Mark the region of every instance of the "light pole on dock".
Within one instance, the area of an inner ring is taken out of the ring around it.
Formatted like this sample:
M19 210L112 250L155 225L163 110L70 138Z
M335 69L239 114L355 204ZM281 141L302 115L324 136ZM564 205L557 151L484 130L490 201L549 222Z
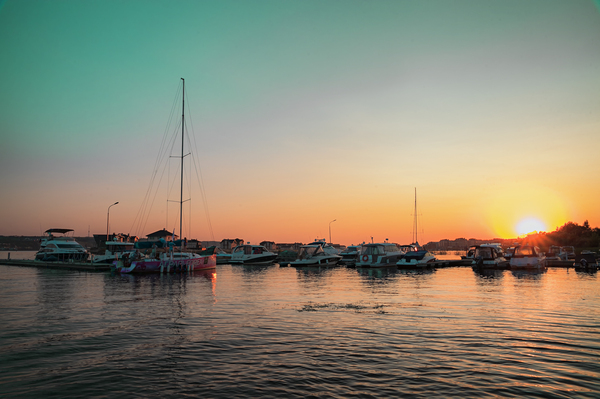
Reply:
M109 238L109 216L110 208L115 205L119 203L120 202L115 202L115 203L109 206L107 212L107 235L106 239L108 242Z
M329 240L330 244L332 244L331 237L331 223L335 222L336 220L334 219L333 221L329 222Z

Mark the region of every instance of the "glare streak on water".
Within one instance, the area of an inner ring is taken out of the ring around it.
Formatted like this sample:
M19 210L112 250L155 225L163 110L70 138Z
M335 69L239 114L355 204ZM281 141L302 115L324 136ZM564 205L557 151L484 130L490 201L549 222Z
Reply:
M596 397L600 389L598 360L600 353L600 298L597 275L556 268L542 273L498 271L479 274L468 268L453 268L424 272L388 270L320 269L298 269L283 267L249 267L223 265L212 274L129 276L0 266L0 391L8 396L51 397L170 397L187 395L201 397L397 397L403 395L419 397Z

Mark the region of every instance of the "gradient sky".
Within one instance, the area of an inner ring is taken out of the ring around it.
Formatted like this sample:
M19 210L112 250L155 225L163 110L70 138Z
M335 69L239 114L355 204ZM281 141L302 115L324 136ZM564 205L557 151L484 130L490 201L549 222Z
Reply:
M143 235L161 228L174 229L177 215L166 217L166 198L157 199L143 231L135 231L134 222L145 196L181 77L185 80L212 229L208 225L200 195L192 194L192 222L183 235L203 240L241 237L248 241L305 242L329 237L330 220L333 241L345 244L387 239L405 244L411 240L415 186L418 192L419 241L464 238L516 237L518 224L529 218L550 232L567 221L600 226L600 7L590 0L468 1L150 1L8 0L0 4L0 182L1 186L0 235L34 235L53 227L73 228L78 236L106 232L107 206L119 201L110 211L111 231Z

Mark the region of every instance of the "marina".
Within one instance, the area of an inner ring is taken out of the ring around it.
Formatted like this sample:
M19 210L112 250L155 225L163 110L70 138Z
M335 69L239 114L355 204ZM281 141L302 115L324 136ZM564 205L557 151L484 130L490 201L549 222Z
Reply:
M112 270L110 264L87 262L58 262L60 261L46 262L29 259L15 259L13 251L13 258L9 258L10 252L4 251L4 259L0 258L0 264L23 267L35 267L45 269L53 269L74 270L98 272L104 272ZM472 267L474 262L470 259L437 259L427 263L427 268ZM230 259L223 260L220 264L238 264L271 265L276 264L282 267L286 267L290 266L291 261L282 260L278 259L272 255L268 255L269 259L265 261L260 259L258 261L250 259L246 262L238 261L231 262ZM547 268L574 268L578 266L575 261L559 261L553 260L547 262ZM346 266L341 264L336 267L362 268L353 264ZM398 267L394 264L384 266L387 268L396 268ZM510 269L510 267L502 267L502 269ZM301 267L304 265L295 265Z

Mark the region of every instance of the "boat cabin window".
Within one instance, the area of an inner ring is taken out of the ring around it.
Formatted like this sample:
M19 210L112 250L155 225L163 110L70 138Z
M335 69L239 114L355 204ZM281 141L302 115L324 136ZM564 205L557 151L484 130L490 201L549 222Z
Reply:
M233 253L243 252L244 251L244 247L236 247L233 251Z
M324 253L323 249L319 246L312 246L308 247L301 247L299 255L299 259L305 259L309 258L318 254Z
M362 255L380 255L385 254L384 246L380 245L370 245L372 246L367 246L363 247Z
M82 248L79 244L71 243L65 243L63 244L55 244L59 247L57 248L68 249L78 249Z
M398 247L395 245L387 245L383 248L385 248L385 252L388 253L398 252Z
M475 257L480 257L484 259L494 259L495 257L495 252L493 248L487 247L480 247L475 250Z
M514 254L516 256L535 256L537 255L533 247L518 247L520 248L516 248Z

